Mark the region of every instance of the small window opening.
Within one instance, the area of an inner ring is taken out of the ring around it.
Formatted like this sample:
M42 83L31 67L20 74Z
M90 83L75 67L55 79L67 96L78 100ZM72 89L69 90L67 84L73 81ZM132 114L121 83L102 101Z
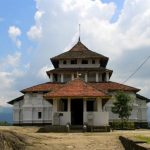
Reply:
M74 60L71 60L71 64L77 64L77 60L76 59L72 59Z
M88 64L88 60L82 60L82 64Z
M96 101L94 100L88 100L87 103L87 111L96 111Z
M68 104L68 100L66 99L60 99L59 102L59 111L67 111Z
M38 112L38 119L41 119L42 117L42 112Z
M95 60L92 60L92 64L95 64Z
M67 61L65 60L64 59L63 64L67 64Z

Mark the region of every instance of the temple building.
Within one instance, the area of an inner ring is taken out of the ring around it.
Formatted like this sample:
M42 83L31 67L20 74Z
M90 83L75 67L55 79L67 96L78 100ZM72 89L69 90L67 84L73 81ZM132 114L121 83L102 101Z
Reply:
M49 78L48 82L33 86L22 90L23 96L17 98L9 102L9 104L13 105L13 120L14 125L45 125L43 124L64 126L68 124L73 125L83 125L85 124L93 126L108 126L114 120L119 119L118 115L111 113L111 108L115 99L115 95L117 91L123 91L129 95L132 99L132 104L133 108L132 113L129 119L134 122L139 123L147 123L147 107L146 103L150 100L136 93L140 92L140 89L126 85L115 82L110 81L113 71L106 68L109 58L100 54L90 50L79 40L70 50L54 57L50 59L54 67L54 69L46 72Z

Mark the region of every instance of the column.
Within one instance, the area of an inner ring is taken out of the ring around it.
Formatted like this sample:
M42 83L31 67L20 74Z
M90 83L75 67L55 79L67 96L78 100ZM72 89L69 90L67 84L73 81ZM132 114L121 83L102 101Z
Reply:
M64 81L64 76L61 72L61 83L65 82Z
M57 107L58 109L58 103L57 99L53 99L53 112L57 112L58 111Z
M88 76L86 72L85 75L85 82L88 82Z
M86 106L87 108L86 103L87 105L86 101L86 98L83 98L83 122L87 122L87 111Z
M68 104L67 108L68 118L68 122L71 123L71 98L68 98Z
M53 82L53 74L50 74L50 81Z
M99 75L97 71L96 74L96 82L99 82L99 76L98 78Z
M102 111L102 100L99 98L97 98L97 110L98 112Z
M86 109L86 98L84 98L83 101L83 112L84 112L88 111Z
M106 72L106 80L108 83L109 79L109 72Z
M71 110L71 100L72 99L68 98L68 104L67 109L69 113Z
M100 73L99 76L99 81L102 82L102 73Z
M71 79L74 80L74 74L72 72L71 77Z

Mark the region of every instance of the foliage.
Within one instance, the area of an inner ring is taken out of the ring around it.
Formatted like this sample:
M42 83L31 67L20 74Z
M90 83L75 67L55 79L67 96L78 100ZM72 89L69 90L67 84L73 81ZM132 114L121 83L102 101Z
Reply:
M124 122L117 120L115 121L113 121L111 125L112 129L124 129L131 130L135 129L135 125L134 122L128 122L124 121Z
M138 139L144 141L149 144L150 144L150 137L142 136L140 135L135 137Z
M0 121L0 126L10 126L11 124L6 121Z
M114 113L119 115L119 117L122 121L122 122L126 120L128 120L128 119L131 114L132 108L131 103L131 99L129 95L123 92L117 92L115 96L116 100L113 104L112 111Z

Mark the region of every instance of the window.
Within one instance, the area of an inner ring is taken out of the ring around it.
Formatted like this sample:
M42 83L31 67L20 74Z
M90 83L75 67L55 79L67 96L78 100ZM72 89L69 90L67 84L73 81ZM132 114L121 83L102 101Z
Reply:
M38 112L38 119L41 119L42 117L42 112Z
M95 100L93 99L91 100L87 100L87 109L85 110L90 111L97 111L97 107L96 109L97 105L97 104Z
M92 64L95 64L95 60L92 60Z
M67 64L67 61L65 60L64 59L63 64Z
M76 59L72 59L74 60L71 60L71 64L77 64L77 60Z
M59 111L67 111L68 104L68 100L66 99L60 99L59 102L58 106L59 104Z
M88 64L88 60L82 60L82 64Z

